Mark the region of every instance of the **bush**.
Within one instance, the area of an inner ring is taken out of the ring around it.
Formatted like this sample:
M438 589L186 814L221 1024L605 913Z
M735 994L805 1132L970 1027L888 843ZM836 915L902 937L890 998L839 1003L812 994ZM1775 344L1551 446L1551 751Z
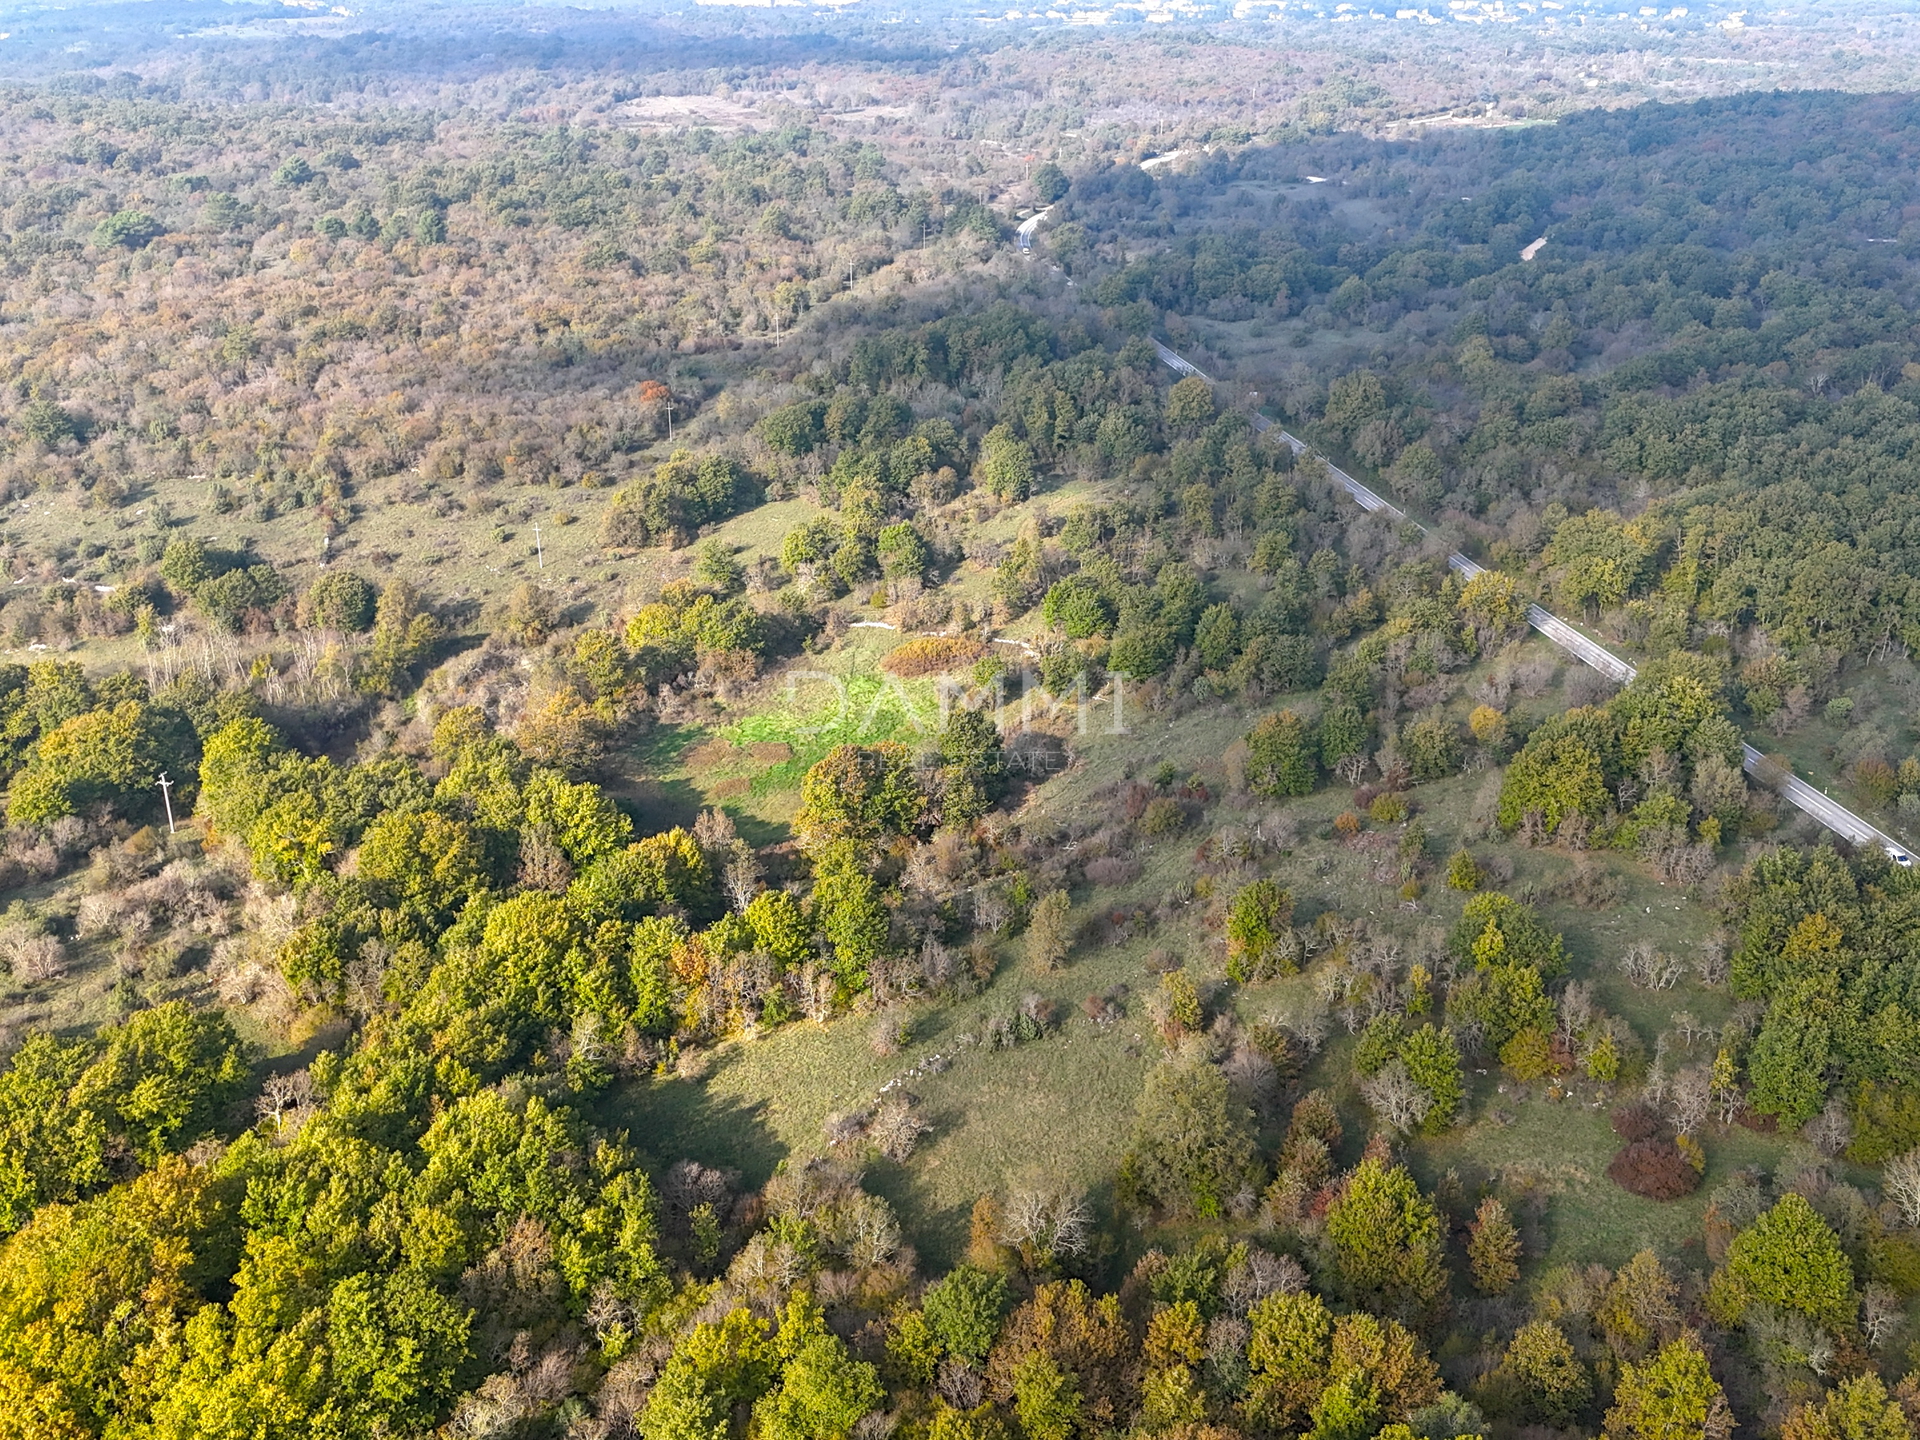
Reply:
M1250 787L1255 794L1273 798L1311 793L1318 781L1318 761L1312 727L1292 711L1282 710L1261 720L1248 737Z
M1169 797L1159 797L1149 802L1142 814L1140 823L1142 831L1150 837L1163 838L1177 834L1185 827L1187 820L1186 812L1179 801Z
M612 548L644 548L656 544L687 544L702 525L719 521L759 501L761 491L755 478L734 461L718 454L701 457L680 449L646 476L633 482L615 496L602 521L602 542Z
M346 570L330 570L315 581L301 600L299 619L308 627L357 633L366 631L373 625L378 594L370 582L354 572Z
M1637 1102L1614 1109L1610 1118L1615 1133L1624 1141L1630 1143L1650 1138L1658 1134L1662 1128L1661 1121L1653 1109L1645 1104Z
M1446 881L1449 888L1466 893L1478 892L1485 880L1481 867L1470 852L1463 848L1455 853L1449 860Z
M1072 936L1070 899L1064 890L1054 890L1043 896L1036 902L1029 920L1026 949L1029 962L1037 969L1049 971L1058 968L1071 946Z
M1261 1171L1251 1114L1233 1099L1226 1079L1216 1067L1198 1058L1165 1063L1148 1077L1140 1103L1133 1141L1122 1163L1121 1189L1132 1201L1177 1215L1213 1219L1252 1203L1259 1190Z
M1399 823L1407 819L1410 812L1404 796L1394 793L1386 793L1373 799L1368 808L1368 817L1377 824L1387 825Z
M896 1055L912 1038L912 1026L910 1017L898 1012L888 1012L882 1014L875 1023L871 1036L871 1043L875 1054L884 1057Z
M1293 903L1290 893L1271 880L1260 880L1239 890L1229 904L1226 930L1228 946L1227 972L1238 983L1269 978L1278 973L1292 973L1298 967L1292 950L1281 946L1281 936L1291 923Z
M1645 1198L1662 1201L1677 1199L1690 1194L1699 1186L1701 1175L1671 1138L1661 1135L1633 1141L1618 1152L1608 1167L1608 1177L1628 1192Z
M1500 1061L1516 1082L1525 1083L1547 1076L1553 1068L1550 1042L1544 1031L1529 1026L1514 1034L1500 1050Z

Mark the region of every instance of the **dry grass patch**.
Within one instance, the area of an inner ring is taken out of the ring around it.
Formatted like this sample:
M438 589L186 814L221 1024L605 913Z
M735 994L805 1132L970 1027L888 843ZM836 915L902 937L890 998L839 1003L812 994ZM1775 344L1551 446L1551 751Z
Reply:
M975 663L987 652L985 644L961 637L923 636L908 640L888 653L880 662L885 672L903 678L921 677L944 673Z

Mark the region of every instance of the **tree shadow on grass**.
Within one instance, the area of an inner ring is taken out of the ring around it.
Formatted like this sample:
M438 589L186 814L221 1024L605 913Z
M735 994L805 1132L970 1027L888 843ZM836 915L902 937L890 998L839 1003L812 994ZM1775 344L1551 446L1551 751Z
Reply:
M973 1200L969 1199L942 1205L932 1201L915 1171L913 1158L903 1164L880 1158L867 1167L862 1182L865 1189L882 1197L892 1206L921 1261L922 1273L937 1274L952 1268L966 1258L970 1234Z
M706 1166L739 1172L741 1188L757 1189L765 1184L788 1151L764 1118L771 1101L716 1095L705 1081L670 1077L637 1082L612 1093L601 1105L601 1120L608 1126L627 1129L629 1141L646 1156L657 1174L681 1159L694 1159Z
M638 780L626 787L617 800L632 814L636 835L651 835L677 826L691 830L701 813L710 803L705 794L689 780L683 778Z

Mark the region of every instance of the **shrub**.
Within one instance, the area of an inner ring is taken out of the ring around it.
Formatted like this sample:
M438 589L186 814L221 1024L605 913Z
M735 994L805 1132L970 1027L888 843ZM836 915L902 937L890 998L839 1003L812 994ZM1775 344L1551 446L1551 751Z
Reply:
M1617 1153L1607 1169L1608 1177L1632 1194L1661 1201L1681 1198L1694 1192L1702 1177L1672 1139L1664 1136L1653 1136L1630 1143Z
M1292 896L1272 880L1259 880L1239 891L1230 903L1227 916L1228 975L1237 982L1270 977L1274 972L1291 973L1296 967L1292 955L1277 944L1281 934L1291 922L1293 906Z
M1185 1030L1194 1031L1200 1028L1203 1018L1203 1011L1198 992L1191 979L1182 968L1168 971L1162 978L1161 987L1170 1020Z
M880 1154L897 1163L908 1160L919 1139L932 1128L914 1109L912 1099L897 1093L880 1103L865 1129L866 1138Z
M1125 857L1111 856L1089 861L1084 869L1089 884L1099 887L1110 887L1124 884L1138 877L1143 871L1139 862Z
M910 1018L901 1012L888 1012L881 1015L875 1023L871 1036L872 1049L877 1056L888 1057L897 1054L912 1040L912 1027Z
M1611 1113L1610 1120L1615 1133L1624 1141L1630 1143L1650 1138L1658 1134L1662 1128L1659 1117L1652 1108L1643 1103L1635 1103L1619 1107Z
M1177 799L1162 796L1149 802L1142 814L1140 823L1142 831L1150 837L1163 838L1177 834L1185 827L1187 820L1186 811Z
M1071 907L1068 895L1064 890L1055 890L1041 897L1035 904L1029 923L1026 939L1027 956L1030 963L1040 970L1056 970L1071 946Z
M1489 705L1479 705L1468 716L1469 729L1480 744L1495 748L1505 747L1508 737L1507 717L1500 711Z
M1550 1042L1546 1034L1540 1029L1529 1027L1514 1034L1500 1049L1500 1061L1515 1081L1525 1083L1544 1077L1552 1071L1553 1065Z
M1590 1048L1582 1062L1585 1072L1589 1078L1601 1083L1611 1083L1618 1079L1620 1067L1619 1048L1610 1032L1599 1037Z
M1480 866L1471 853L1463 848L1450 857L1445 881L1450 889L1466 893L1478 891L1484 883L1485 877Z
M299 617L302 623L310 627L362 633L373 625L378 592L361 576L348 570L334 568L317 579L302 598Z
M1405 797L1394 793L1387 793L1375 797L1368 807L1368 815L1375 823L1385 825L1399 823L1407 819L1410 812Z

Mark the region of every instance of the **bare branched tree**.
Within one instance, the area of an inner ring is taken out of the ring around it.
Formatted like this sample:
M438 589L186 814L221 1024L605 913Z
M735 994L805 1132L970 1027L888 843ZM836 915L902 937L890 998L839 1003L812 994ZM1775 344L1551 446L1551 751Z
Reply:
M867 1137L883 1155L896 1162L903 1162L909 1157L921 1136L929 1132L931 1127L917 1112L910 1097L895 1094L882 1101L865 1128Z
M1570 1043L1590 1025L1594 1016L1594 1004L1591 984L1584 980L1571 980L1561 994L1558 1007L1558 1029L1563 1038Z
M754 853L743 844L739 844L725 869L723 882L730 903L736 911L743 912L760 891L762 874L761 867Z
M276 1134L283 1133L291 1121L297 1129L298 1120L311 1111L313 1091L311 1077L307 1070L268 1075L255 1102L256 1111L263 1120L273 1122Z
M1001 1240L1010 1246L1054 1256L1074 1255L1085 1249L1094 1214L1083 1190L1064 1181L1037 1177L1012 1187L1002 1210Z
M1871 1284L1862 1291L1862 1330L1872 1347L1877 1348L1894 1333L1902 1321L1904 1308L1897 1292L1885 1285Z
M1802 1135L1821 1153L1829 1157L1837 1156L1852 1140L1852 1125L1844 1101L1838 1096L1831 1096L1821 1112L1803 1126Z
M1882 1188L1887 1197L1897 1204L1908 1226L1920 1228L1920 1148L1915 1148L1886 1162L1882 1174Z
M1711 1072L1708 1067L1696 1065L1684 1068L1673 1077L1667 1100L1668 1115L1676 1132L1682 1135L1693 1135L1704 1125L1712 1110Z
M1666 1068L1670 1039L1666 1032L1661 1032L1656 1039L1654 1056L1649 1067L1644 1089L1647 1102L1656 1108L1664 1105L1671 1080Z
M1712 987L1722 984L1728 979L1729 963L1728 945L1725 937L1716 935L1702 942L1695 956L1694 968L1702 986Z
M1430 1093L1411 1079L1403 1063L1397 1059L1390 1061L1372 1076L1362 1081L1359 1092L1383 1124L1394 1131L1404 1133L1417 1127L1431 1110L1434 1102Z
M1630 984L1642 989L1661 990L1672 988L1682 974L1682 966L1678 960L1661 952L1648 939L1633 942L1620 960L1619 967Z

